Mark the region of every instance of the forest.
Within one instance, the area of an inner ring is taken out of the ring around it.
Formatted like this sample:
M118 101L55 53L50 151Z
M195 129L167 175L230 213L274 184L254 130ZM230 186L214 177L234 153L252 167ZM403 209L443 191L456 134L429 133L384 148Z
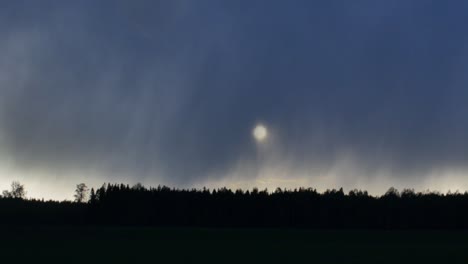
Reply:
M17 182L13 182L11 191L4 191L0 201L0 223L12 225L98 225L179 227L250 228L299 228L324 229L468 229L468 192L460 193L416 192L411 189L399 190L391 188L381 196L371 196L365 191L353 190L346 193L341 189L328 190L321 193L312 188L304 188L289 190L283 190L279 188L272 192L265 190L231 190L226 188L214 189L178 189L161 186L148 188L140 184L133 186L122 184L104 184L101 188L88 190L85 184L78 184L75 193L75 201L48 201L26 198L25 187Z

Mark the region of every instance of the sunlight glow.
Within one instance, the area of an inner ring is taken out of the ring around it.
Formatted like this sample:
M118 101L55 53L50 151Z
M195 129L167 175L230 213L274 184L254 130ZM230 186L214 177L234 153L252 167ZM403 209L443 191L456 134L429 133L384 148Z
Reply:
M268 136L268 132L266 127L263 125L259 124L254 128L253 133L254 138L259 142L261 142L265 140Z

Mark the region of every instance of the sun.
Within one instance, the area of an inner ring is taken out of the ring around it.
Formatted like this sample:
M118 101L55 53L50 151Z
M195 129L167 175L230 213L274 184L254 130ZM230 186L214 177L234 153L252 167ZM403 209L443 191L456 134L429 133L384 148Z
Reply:
M254 128L253 133L253 135L255 139L259 142L261 142L265 140L268 136L268 132L267 128L263 125L259 124Z

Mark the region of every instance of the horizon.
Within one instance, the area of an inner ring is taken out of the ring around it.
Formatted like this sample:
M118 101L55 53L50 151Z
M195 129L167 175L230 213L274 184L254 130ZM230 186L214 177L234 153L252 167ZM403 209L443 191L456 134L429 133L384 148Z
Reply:
M283 187L276 187L273 189L266 187L261 188L256 186L248 188L230 188L225 186L205 187L207 186L199 187L175 187L164 185L159 185L155 186L149 185L145 185L139 182L134 184L111 182L105 182L98 186L89 186L85 183L79 183L81 184L85 184L86 189L82 192L85 194L85 203L88 199L92 189L95 191L103 187L107 187L108 185L127 186L133 189L137 186L140 186L147 190L152 190L162 188L168 188L175 191L195 191L200 192L205 190L211 193L221 190L226 189L233 192L240 191L244 193L256 190L260 192L266 192L270 194L276 193L278 190L282 192L309 191L311 190L320 194L325 194L328 192L339 191L343 191L344 195L347 196L352 192L360 192L364 193L370 197L377 198L383 197L390 191L396 191L399 195L403 192L409 191L416 194L435 194L444 196L457 194L464 195L468 194L468 190L453 190L449 189L446 191L433 190L429 189L420 190L412 188L405 188L399 189L392 186L388 187L384 192L378 193L371 193L364 189L360 189L356 188L348 190L342 187L335 188L319 189L312 187L314 186ZM53 196L47 198L43 197L34 197L29 195L29 189L25 185L18 181L14 181L23 186L25 191L25 196L21 199L30 200L38 200L64 202L72 202L76 199L73 194L76 194L77 183L69 196L64 198L53 198ZM1 191L11 191L11 187ZM0 199L2 196L0 193Z

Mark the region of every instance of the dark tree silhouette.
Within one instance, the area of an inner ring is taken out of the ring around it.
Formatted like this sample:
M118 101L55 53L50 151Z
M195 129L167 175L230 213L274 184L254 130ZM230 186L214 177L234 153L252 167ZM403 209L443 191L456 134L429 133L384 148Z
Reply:
M74 198L75 196L75 202L81 203L86 201L87 197L88 188L85 183L81 183L77 185L76 188Z
M0 224L54 224L160 226L223 227L235 228L242 227L331 228L349 228L410 229L414 228L435 229L468 229L468 193L458 193L416 192L411 189L397 190L391 187L383 196L372 196L361 190L351 190L347 195L342 188L329 190L322 193L312 188L302 188L291 190L277 188L273 193L266 190L231 190L226 188L214 189L174 189L164 186L146 188L140 184L132 187L122 184L105 184L96 190L92 187L89 202L84 204L86 185L82 184L77 186L77 199L80 203L16 199L10 199L14 197L24 197L24 187L19 184L14 184L11 191L0 202Z
M95 203L96 201L96 194L94 188L91 188L90 194L90 198L89 202L91 203Z
M11 184L11 189L10 191L4 190L2 194L4 198L5 198L24 199L26 196L26 192L24 186L25 185L23 185L17 181L13 181Z

